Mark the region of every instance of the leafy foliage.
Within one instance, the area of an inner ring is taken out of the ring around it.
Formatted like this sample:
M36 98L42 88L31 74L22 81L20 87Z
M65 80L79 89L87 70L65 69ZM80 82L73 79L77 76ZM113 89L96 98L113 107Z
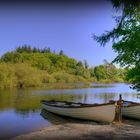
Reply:
M108 65L107 64L103 65L100 65L95 67L94 70L94 74L98 81L103 80L109 81L107 80L110 79L111 81L118 82L123 82L125 79L125 75L124 77L125 73L125 70L121 69L116 69L116 67L112 64L108 64Z
M1 63L0 66L0 88L10 88L15 86L16 85L15 81L16 83L16 78L14 74L14 69L13 65L9 64Z
M118 52L118 56L115 58L113 62L116 62L121 64L121 66L131 67L129 68L131 68L128 73L127 77L133 84L134 85L133 88L135 88L138 90L140 90L140 81L138 77L140 77L139 74L140 60L140 2L137 0L112 0L113 6L117 9L121 8L122 10L122 15L118 17L115 18L117 23L117 26L112 31L105 33L98 37L99 36L94 36L94 40L95 38L101 45L105 45L111 38L113 40L113 44L112 48L113 48L115 52Z
M9 88L16 87L21 88L25 87L42 86L45 84L50 83L62 83L89 82L93 82L105 80L117 82L120 80L116 80L115 76L117 77L118 72L117 74L118 69L114 66L108 63L94 68L88 68L88 64L87 61L81 62L83 61L78 61L65 55L61 53L57 54L51 52L50 49L46 48L42 50L35 48L32 49L32 47L26 45L22 47L18 47L15 51L5 53L1 58L0 63L0 88ZM121 72L119 72L123 75L125 74Z
M137 86L137 89L140 89L140 83L139 85L140 77L140 66L138 67L132 68L129 70L128 71L127 76L126 74L126 79L131 82L135 85L136 88ZM133 86L133 88L134 88L134 87Z
M21 88L23 87L27 87L40 86L42 82L42 76L40 71L35 68L32 67L26 64L22 63L23 64L15 64L15 72L16 82L16 86Z

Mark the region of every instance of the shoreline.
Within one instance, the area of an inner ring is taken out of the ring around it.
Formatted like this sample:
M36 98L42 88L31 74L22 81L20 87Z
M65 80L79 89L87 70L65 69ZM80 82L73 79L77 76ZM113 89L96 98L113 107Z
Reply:
M81 88L79 89L90 88L108 88L113 87L113 84L120 84L118 83L129 84L125 82L111 82L107 83L103 82L96 82L84 83L80 82L70 83L63 83L59 82L61 83L57 82L59 83L48 83L44 85L40 86L35 86L25 87L19 88L15 87L11 88L7 88L1 89L0 87L0 91L7 90L17 90L32 89L41 89L39 88L48 90L53 89L77 89ZM91 84L95 84L96 85L91 85Z
M41 129L37 131L15 137L10 140L32 140L30 139L37 140L45 140L43 139L52 140L72 140L76 139L81 140L93 140L93 139L97 140L101 139L102 140L109 140L128 139L126 140L133 139L140 139L140 121L135 120L131 120L125 119L122 124L117 123L105 124L100 124L95 122L91 123L68 123L56 125L54 125L47 127Z

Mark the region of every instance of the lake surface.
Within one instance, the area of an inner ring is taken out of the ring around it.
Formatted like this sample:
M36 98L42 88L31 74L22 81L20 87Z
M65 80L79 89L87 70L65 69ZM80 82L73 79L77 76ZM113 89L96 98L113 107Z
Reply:
M119 96L119 94L122 94L123 99L126 100L140 102L140 98L138 96L136 91L131 89L128 84L120 83L118 84L91 84L97 88L93 88L71 89L53 89L49 90L43 89L35 89L13 90L8 90L0 91L0 139L8 139L18 135L31 132L39 129L43 127L49 126L53 124L60 124L68 122L78 122L79 120L70 119L70 118L61 117L45 111L41 109L40 100L44 99L51 100L62 100L75 102L90 103L104 103L109 101L110 100L118 100Z

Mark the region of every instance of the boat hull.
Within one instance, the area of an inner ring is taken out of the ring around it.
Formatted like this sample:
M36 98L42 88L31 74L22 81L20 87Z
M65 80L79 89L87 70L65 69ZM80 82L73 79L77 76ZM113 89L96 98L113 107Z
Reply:
M140 105L134 105L136 106L123 107L122 110L122 115L125 117L136 119L140 119Z
M73 108L67 108L51 106L44 104L42 104L42 107L48 111L56 114L70 117L82 119L88 120L92 120L102 122L112 122L114 120L115 116L115 106L116 105L112 104L97 106L89 107Z

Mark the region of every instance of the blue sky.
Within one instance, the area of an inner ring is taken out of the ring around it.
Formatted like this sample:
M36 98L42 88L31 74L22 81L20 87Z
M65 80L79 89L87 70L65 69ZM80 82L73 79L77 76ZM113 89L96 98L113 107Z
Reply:
M50 5L52 6L33 6L35 7L25 6L21 7L7 6L0 7L0 56L7 51L14 50L18 45L22 45L27 44L32 46L41 47L39 48L49 47L57 52L62 49L65 54L78 60L87 60L90 66L94 66L97 65L102 64L104 59L106 59L110 62L114 59L116 55L113 51L111 47L111 42L106 45L106 47L101 47L97 42L92 39L92 34L100 35L105 31L110 30L115 26L115 22L112 17L115 13L110 3L108 2L103 5L94 5L64 6Z

